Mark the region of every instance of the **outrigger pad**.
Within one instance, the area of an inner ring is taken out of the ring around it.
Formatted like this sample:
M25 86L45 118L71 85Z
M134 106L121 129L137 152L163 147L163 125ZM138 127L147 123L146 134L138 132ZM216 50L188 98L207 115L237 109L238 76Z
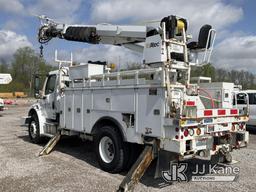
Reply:
M56 145L60 139L61 135L60 132L57 132L55 136L50 139L48 143L44 146L43 150L39 153L39 156L48 155Z
M123 180L118 189L117 192L122 192L133 191L135 186L139 181L141 177L142 177L154 158L153 146L146 146L141 154Z

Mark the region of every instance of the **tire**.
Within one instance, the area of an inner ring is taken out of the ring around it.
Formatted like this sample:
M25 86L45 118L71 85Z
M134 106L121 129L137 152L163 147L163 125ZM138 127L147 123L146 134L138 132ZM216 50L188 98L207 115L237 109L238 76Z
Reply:
M32 142L36 144L40 143L41 142L40 131L39 122L38 118L36 114L33 114L31 118L31 120L28 127L29 137Z
M121 136L115 127L106 125L102 127L101 127L94 137L94 140L95 150L98 162L102 170L112 173L117 173L121 172L124 166L125 153L127 153L126 147L125 147Z
M134 143L125 143L125 144L127 147L127 152L125 154L125 161L123 170L125 171L129 171L133 164L135 163L143 149L142 146L139 145Z
M225 154L226 155L219 153L217 154L212 156L211 159L211 163L215 164L222 163L231 163L232 161L232 157L230 153L229 152Z
M224 157L224 162L227 163L231 163L232 161L232 154L231 156L230 152L229 152L225 154Z

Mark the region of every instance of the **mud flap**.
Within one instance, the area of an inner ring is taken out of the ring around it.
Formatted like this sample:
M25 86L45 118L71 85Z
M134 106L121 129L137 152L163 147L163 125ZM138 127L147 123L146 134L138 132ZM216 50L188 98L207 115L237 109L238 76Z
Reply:
M170 168L170 162L177 162L177 155L173 153L166 151L161 150L159 151L158 152L157 162L154 178L156 179L161 177L162 176L162 172L165 171L169 170Z

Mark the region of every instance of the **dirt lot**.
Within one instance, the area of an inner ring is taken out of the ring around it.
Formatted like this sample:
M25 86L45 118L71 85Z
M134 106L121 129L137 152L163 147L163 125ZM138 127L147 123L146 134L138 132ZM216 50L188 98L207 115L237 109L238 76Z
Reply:
M121 174L110 174L100 170L92 149L92 143L88 142L83 142L75 138L66 138L61 141L50 155L42 157L37 157L44 144L40 145L30 144L27 132L27 128L21 126L21 117L26 115L28 107L25 103L12 107L5 111L0 113L0 191L27 191L114 191L124 177L125 173ZM256 180L254 177L256 173L256 136L253 132L250 136L250 144L247 149L243 149L233 152L233 158L239 162L232 166L240 167L239 179L235 182L176 182L163 187L163 180L153 180L154 166L151 167L137 187L135 191L202 191L215 192L219 191L223 192L228 191L237 192L256 191ZM192 165L197 161L188 162Z

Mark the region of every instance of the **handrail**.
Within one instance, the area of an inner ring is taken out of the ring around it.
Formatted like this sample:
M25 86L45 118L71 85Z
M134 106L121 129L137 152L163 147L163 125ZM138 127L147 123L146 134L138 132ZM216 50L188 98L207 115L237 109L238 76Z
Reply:
M213 46L216 38L216 31L215 29L211 29L209 32L207 39L206 48L205 46L205 51L203 59L203 63L209 63L211 55L213 50ZM211 43L211 46L210 47L208 51L208 47L210 44ZM211 42L210 43L210 40L211 36L212 38ZM207 54L208 52L208 56L207 58Z
M147 69L133 70L117 72L107 73L96 75L94 75L90 76L91 79L96 78L110 77L127 76L136 76L138 73L138 75L143 74L153 74L158 73L162 71L162 68L156 68L158 69L152 68L151 69Z

